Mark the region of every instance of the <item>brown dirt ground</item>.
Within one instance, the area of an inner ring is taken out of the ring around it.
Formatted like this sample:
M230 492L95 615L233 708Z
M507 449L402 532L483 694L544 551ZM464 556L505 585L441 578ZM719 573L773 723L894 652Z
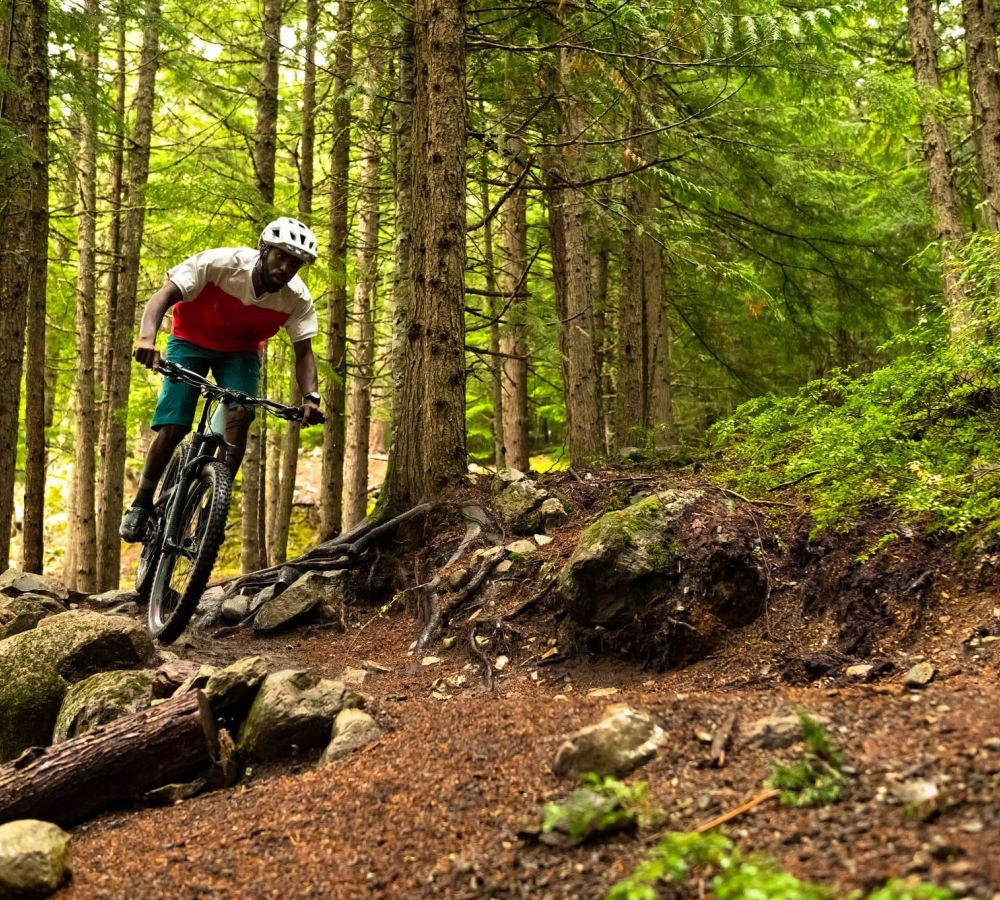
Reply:
M512 659L490 693L464 639L445 650L437 638L428 649L442 661L430 667L415 666L407 650L421 630L415 618L402 607L353 609L346 634L318 627L265 639L245 631L224 638L199 637L177 652L188 658L224 663L252 653L266 655L274 667L307 667L329 678L371 659L390 667L391 674L370 676L362 689L385 732L380 741L326 769L315 768L315 754L247 772L238 787L206 794L169 808L116 810L73 830L74 876L59 898L397 897L522 898L597 898L638 863L665 829L690 830L758 793L771 763L795 753L751 748L738 735L722 768L711 768L705 739L734 711L743 729L760 717L801 707L831 718L830 736L845 752L856 778L842 803L815 810L790 810L770 801L723 827L743 851L763 851L801 879L836 885L839 896L908 875L950 887L959 895L988 899L1000 895L1000 684L1000 591L963 582L949 552L901 541L864 568L855 559L889 528L881 521L829 545L790 538L767 574L774 588L765 617L728 635L710 657L679 670L657 672L628 659L574 655L543 665L541 654L564 638L557 603L551 595L518 620L502 648ZM545 802L565 796L575 785L553 774L551 764L561 736L596 720L612 701L659 714L671 739L652 762L627 780L648 782L650 803L664 812L663 824L569 851L521 841L517 833ZM558 487L571 495L577 514L539 554L557 562L568 554L580 529L603 509L609 495L564 478ZM932 816L909 818L890 787L907 778L933 779L942 793ZM873 683L856 683L841 673L844 662L888 659L894 667ZM933 662L939 675L920 692L903 688L902 673L921 658ZM466 687L435 692L437 678L465 673ZM804 534L791 511L780 511L785 533ZM535 590L526 582L521 600Z

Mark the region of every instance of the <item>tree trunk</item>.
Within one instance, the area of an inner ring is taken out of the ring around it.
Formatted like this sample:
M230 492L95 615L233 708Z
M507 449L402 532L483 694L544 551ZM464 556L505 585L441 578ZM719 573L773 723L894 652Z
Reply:
M95 450L97 435L96 420L94 359L96 288L97 164L97 126L95 111L85 106L80 112L80 148L78 160L79 189L78 264L76 288L76 358L75 493L72 513L75 519L76 563L68 588L93 594L97 588L95 497ZM97 97L99 15L98 0L85 0L86 30L80 53L81 68L87 97Z
M346 330L347 308L346 277L351 108L347 92L352 73L352 52L353 0L345 0L338 5L337 26L337 47L334 65L333 147L331 157L330 191L330 281L329 310L326 339L326 359L331 371L324 388L324 406L327 417L323 437L322 489L320 499L320 531L324 541L336 534L341 524L345 427L344 414L346 390Z
M526 472L530 466L527 373L528 369L527 306L527 245L526 190L522 184L516 187L504 203L502 214L500 291L506 308L500 333L502 407L505 465ZM524 144L511 136L505 144L510 157L506 175L513 186L522 176L525 168Z
M966 56L977 168L983 194L983 222L993 231L1000 229L1000 82L993 5L992 0L963 0L962 7L967 52Z
M465 435L465 331L464 327L466 98L463 0L416 0L414 22L414 94L412 148L412 196L421 198L414 206L410 270L412 289L409 308L402 312L400 339L404 366L394 409L393 441L386 481L387 509L406 509L421 499L433 499L447 487L464 482L467 471Z
M377 282L379 225L379 174L381 154L377 129L380 105L376 102L382 71L381 61L369 59L362 115L361 162L358 208L358 241L355 266L354 315L355 330L353 364L349 373L348 391L347 446L344 467L344 496L341 528L346 531L364 518L367 512L368 461L369 452L368 443L371 402L370 392L374 365L374 338L373 308Z
M950 329L953 337L959 337L969 329L971 319L964 288L961 283L956 255L966 235L960 218L957 192L953 176L949 138L945 127L936 114L935 107L942 86L937 64L937 40L930 0L915 0L907 4L915 79L924 94L924 111L921 118L921 127L924 145L923 155L927 171L931 201L935 214L938 238L941 248L945 298L950 317Z
M100 383L103 387L100 417L100 436L98 440L98 457L100 461L99 496L97 507L97 564L99 589L103 591L117 587L119 579L117 572L120 552L120 539L117 530L122 500L120 483L108 482L108 457L113 454L114 408L111 386L114 382L116 366L123 366L115 354L127 354L134 316L133 306L121 300L120 288L122 268L122 198L124 159L124 128L117 128L113 139L111 197L111 216L108 233L109 264L106 286L107 301L103 337L101 341ZM117 61L115 77L117 121L124 123L126 115L126 13L124 1L118 3L117 42Z
M263 9L260 84L257 96L255 138L253 160L259 196L265 217L270 217L274 205L278 101L280 36L282 9L281 0L265 0ZM241 563L244 574L266 566L266 417L261 411L252 424L242 468L242 530Z
M19 426L19 407L28 303L34 269L48 258L35 259L38 224L33 207L41 198L41 188L47 181L48 59L48 3L42 0L7 0L0 7L0 19L17 24L4 40L6 65L0 83L0 114L25 152L22 159L13 166L4 186L4 203L0 205L0 271L0 570L7 567L9 560Z
M39 3L39 12L31 21L31 53L35 55L33 80L35 111L32 117L31 136L32 148L37 157L29 200L31 224L27 297L26 343L27 347L26 380L30 392L25 407L25 446L26 460L22 556L22 570L41 574L43 568L45 479L46 475L46 413L51 401L46 351L46 306L49 206L48 199L49 182L48 169L49 74L46 62L47 48L47 15L41 16L43 6Z
M613 361L613 349L610 343L611 326L609 313L610 303L609 291L610 275L610 251L607 241L600 241L593 254L591 273L594 301L595 349L602 417L601 426L605 435L613 434L614 394L612 379Z
M179 695L151 708L118 719L98 729L43 750L34 758L0 767L0 823L26 818L38 818L67 827L75 825L106 809L140 799L149 790L190 777L211 765L218 757L218 736L213 715L201 691Z
M605 456L604 437L602 433L597 371L594 348L594 322L586 216L586 196L574 184L583 172L582 149L569 143L556 152L549 153L546 179L549 198L549 211L554 280L560 328L560 345L563 352L564 393L568 423L568 444L571 463L577 466L591 465ZM581 100L563 87L561 142L574 141L584 129L584 112ZM564 86L574 58L574 51L564 48L560 52L560 80Z
M306 32L304 44L304 72L302 110L302 138L299 156L299 186L298 211L301 220L311 225L314 182L315 111L316 105L316 38L318 15L318 0L306 0ZM270 542L270 553L272 564L286 560L291 516L293 508L300 438L299 425L290 423L286 426L280 454L280 476L275 515ZM289 399L289 405L300 405L302 400L300 391L293 375Z
M119 584L121 543L116 534L123 497L127 411L130 385L130 348L135 322L136 309L133 305L137 292L145 213L145 193L148 175L156 74L159 62L158 25L160 14L160 0L145 0L143 39L135 101L136 121L129 154L125 194L126 213L122 236L122 269L120 283L120 296L123 304L115 321L111 344L112 369L107 401L109 427L103 481L107 514L102 524L101 551L98 562L103 567L100 580L102 588L111 589Z

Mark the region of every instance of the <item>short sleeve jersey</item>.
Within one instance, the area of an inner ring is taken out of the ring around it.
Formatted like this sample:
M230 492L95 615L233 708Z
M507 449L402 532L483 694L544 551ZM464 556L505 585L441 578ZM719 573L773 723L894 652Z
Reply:
M311 295L297 274L278 291L256 297L252 281L252 271L258 257L258 251L247 248L221 248L203 251L170 269L167 277L181 292L182 300L173 307L172 335L202 347L223 352L259 351L267 340L284 327L290 339L294 342L314 337L318 330L317 318Z

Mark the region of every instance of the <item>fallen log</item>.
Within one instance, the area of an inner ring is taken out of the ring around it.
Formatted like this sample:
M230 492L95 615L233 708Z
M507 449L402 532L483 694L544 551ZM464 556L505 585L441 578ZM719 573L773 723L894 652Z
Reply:
M218 759L218 734L210 706L200 690L175 697L148 709L126 716L78 737L48 748L30 748L14 761L0 768L0 823L27 818L39 819L65 826L75 825L106 809L138 800L149 790L189 778Z

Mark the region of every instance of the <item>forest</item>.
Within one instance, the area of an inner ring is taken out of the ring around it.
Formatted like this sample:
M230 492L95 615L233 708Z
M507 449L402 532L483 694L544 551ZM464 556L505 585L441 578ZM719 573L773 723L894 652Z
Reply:
M55 571L81 592L117 587L123 572L117 522L141 462L159 379L129 362L139 311L171 266L207 247L255 245L261 224L278 215L297 215L320 235L320 260L304 273L320 314L315 342L327 425L304 431L258 420L242 475L239 565L245 573L286 557L289 541L304 545L357 523L369 511L368 455L390 454L380 505L401 510L463 478L467 466L583 470L633 450L662 465L684 465L723 445L735 476L761 485L807 470L790 459L807 441L779 399L832 374L835 392L881 370L888 382L936 380L934 372L910 369L950 351L988 380L1000 204L1000 90L993 11L990 2L883 4L560 2L498 6L438 0L407 4L271 0L214 7L190 0L104 3L4 0L0 157L4 183L0 274L0 533L12 535L8 556L26 571ZM267 348L263 386L270 396L297 403L289 346L276 337ZM291 501L301 454L320 459L316 507L304 512ZM940 521L959 532L992 516L982 505ZM978 432L966 449L983 465L994 445Z

